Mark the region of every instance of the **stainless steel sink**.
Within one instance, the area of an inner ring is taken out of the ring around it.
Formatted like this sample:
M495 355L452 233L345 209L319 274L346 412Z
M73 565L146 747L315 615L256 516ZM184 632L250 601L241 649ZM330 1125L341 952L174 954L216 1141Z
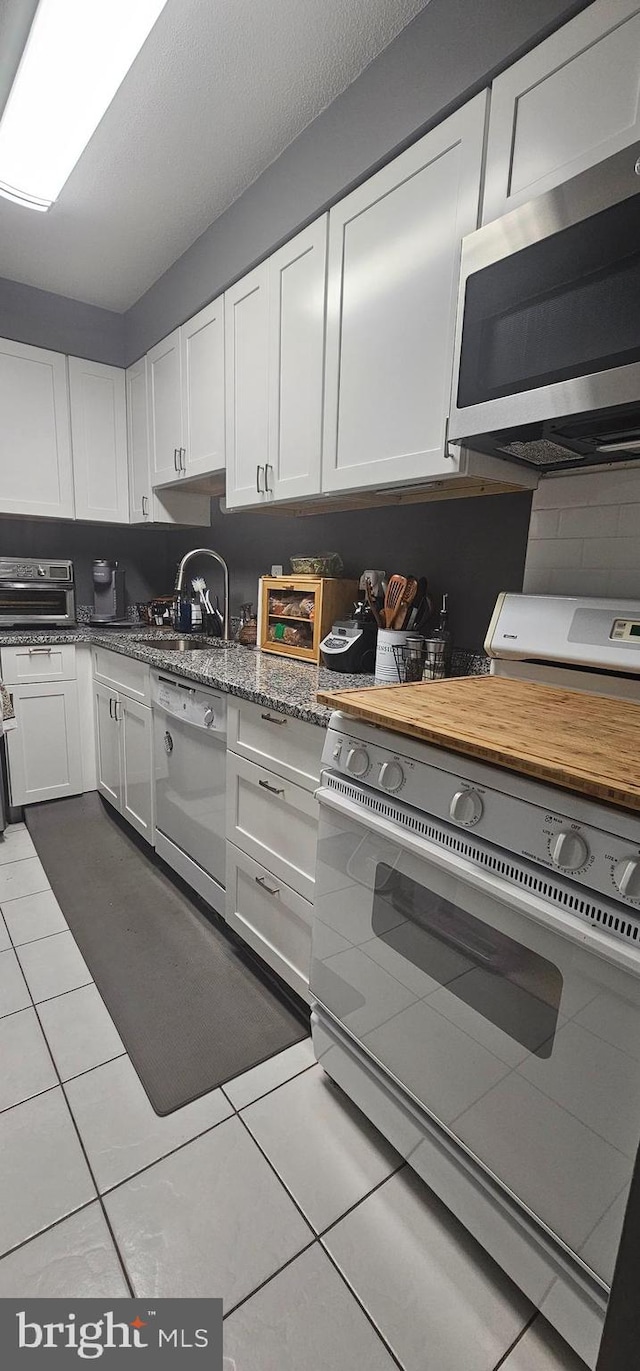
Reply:
M227 640L220 638L207 638L191 634L189 637L176 638L167 640L144 638L131 640L141 646L145 646L163 652L172 651L182 653L197 651L214 651L221 648L236 647L236 643L231 640Z

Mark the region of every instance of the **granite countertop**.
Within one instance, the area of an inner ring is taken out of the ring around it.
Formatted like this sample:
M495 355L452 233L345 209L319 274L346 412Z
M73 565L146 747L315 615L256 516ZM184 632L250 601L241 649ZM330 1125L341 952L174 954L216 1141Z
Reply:
M215 688L322 727L328 726L331 710L316 701L317 691L370 687L374 685L374 675L337 673L321 667L234 644L226 645L219 640L210 640L210 647L185 653L163 650L163 642L181 636L174 632L136 625L131 629L103 630L79 624L77 628L0 631L0 646L53 645L69 643L94 644L147 663L150 667Z

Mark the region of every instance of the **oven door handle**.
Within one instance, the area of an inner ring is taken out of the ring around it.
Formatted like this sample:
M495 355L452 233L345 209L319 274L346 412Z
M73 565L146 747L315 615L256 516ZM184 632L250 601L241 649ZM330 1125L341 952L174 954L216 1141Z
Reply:
M616 965L640 979L640 960L639 949L616 939L557 906L552 906L541 897L507 881L496 873L486 871L458 853L449 852L427 838L406 831L392 820L360 807L357 802L321 784L314 794L320 806L320 820L324 807L362 825L368 832L377 834L389 844L393 844L496 900L513 912L520 914L610 963Z

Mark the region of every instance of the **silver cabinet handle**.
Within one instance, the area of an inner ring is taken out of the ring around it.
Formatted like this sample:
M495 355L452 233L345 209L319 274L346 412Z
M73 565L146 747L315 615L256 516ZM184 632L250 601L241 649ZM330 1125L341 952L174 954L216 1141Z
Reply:
M52 648L50 647L29 647L28 652L30 656L35 655L45 655L50 656L52 652Z
M117 698L114 702L114 708L115 718L116 722L121 723L121 713L119 712L121 708L121 703Z
M259 786L276 795L284 795L285 791L284 788L278 788L273 786L268 782L262 779L259 779Z
M186 474L187 469L186 464L186 448L182 448L179 450L180 454L180 466L183 473Z
M261 715L262 720L281 726L287 723L287 717L276 717L272 714L263 712Z
M180 471L179 465L179 449L174 447L174 468L177 473Z
M266 878L262 876L256 876L255 879L256 883L260 885L269 894L273 896L279 896L280 892L280 888L275 887L275 888L270 887L266 880Z
M265 469L258 463L256 470L256 483L257 493L260 494L265 493L265 488L260 486L260 473Z
M110 718L112 719L114 718L113 711L113 706L114 702L113 697L110 697L109 705L110 711Z
M273 471L273 467L271 464L267 463L265 467L265 493L271 494L275 492L273 492L273 486L269 485L268 473Z
M149 513L149 497L146 495L142 495L142 513L143 517L147 517Z

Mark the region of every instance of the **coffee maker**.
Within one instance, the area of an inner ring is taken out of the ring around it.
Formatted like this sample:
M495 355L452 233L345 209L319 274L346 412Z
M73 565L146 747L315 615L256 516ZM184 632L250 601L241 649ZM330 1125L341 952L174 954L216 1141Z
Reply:
M95 560L92 569L94 592L94 613L90 620L92 626L129 626L129 621L125 616L124 570L118 568L118 563L104 560Z

